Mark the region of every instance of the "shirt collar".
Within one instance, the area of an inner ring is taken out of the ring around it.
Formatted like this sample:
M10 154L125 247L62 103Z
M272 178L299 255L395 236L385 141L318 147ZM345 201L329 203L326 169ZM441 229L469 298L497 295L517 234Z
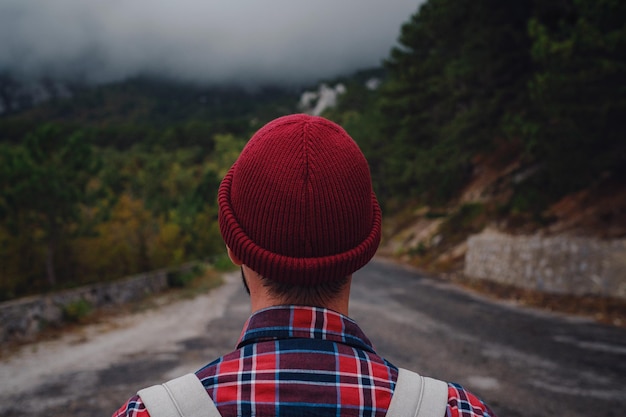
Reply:
M331 341L345 344L374 353L372 344L355 322L348 317L334 311L319 307L299 306L274 306L256 312L247 320L237 345L238 349L248 344L263 341L293 338L305 338Z

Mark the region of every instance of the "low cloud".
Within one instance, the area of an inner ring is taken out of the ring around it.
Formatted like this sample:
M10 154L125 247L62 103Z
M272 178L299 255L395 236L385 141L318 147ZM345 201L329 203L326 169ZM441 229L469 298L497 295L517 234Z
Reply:
M139 74L161 75L183 80L207 83L226 82L255 83L277 82L302 83L346 73L358 69L378 65L396 41L402 24L414 13L423 1L393 0L322 0L312 1L290 0L243 0L221 1L183 0L174 1L154 0L0 0L0 72L9 72L20 77L80 78L91 82L104 82L122 79Z

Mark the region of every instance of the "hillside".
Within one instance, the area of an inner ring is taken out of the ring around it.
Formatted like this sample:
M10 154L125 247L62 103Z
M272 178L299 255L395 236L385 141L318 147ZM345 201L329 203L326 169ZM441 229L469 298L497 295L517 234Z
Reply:
M374 185L388 218L388 252L401 254L428 268L453 269L463 257L465 237L487 228L511 234L528 235L567 235L610 239L624 237L626 180L626 130L622 121L626 106L622 79L626 76L626 4L585 0L554 3L526 1L513 4L502 2L429 0L402 26L397 44L384 62L385 80L375 92L349 86L336 108L325 114L345 127L361 146L371 165Z
M446 205L431 207L416 202L405 206L387 221L386 243L383 251L389 255L400 255L405 259L434 271L458 270L465 254L465 241L468 236L489 229L513 235L535 235L548 236L561 235L605 239L617 239L626 237L626 184L606 177L584 188L564 195L542 206L533 206L531 201L521 201L515 198L515 188L530 180L537 169L534 165L524 166L522 153L509 153L505 158L506 148L491 154L476 157L471 177L458 196Z
M260 87L253 90L232 86L198 86L156 79L139 78L113 84L73 88L70 94L41 101L23 99L24 107L13 107L0 118L0 300L46 291L111 280L148 270L174 266L193 260L215 258L224 252L216 222L216 194L220 179L233 162L250 135L266 122L280 115L297 111L298 92L284 88Z
M18 141L37 124L51 123L67 126L72 129L84 129L94 132L94 145L127 148L137 143L161 144L167 146L191 146L203 144L201 137L209 138L218 133L227 133L247 135L251 130L250 123L256 120L261 123L281 114L295 110L295 102L298 92L291 89L272 86L262 86L252 89L235 86L203 86L150 77L139 77L105 85L69 85L65 95L40 94L33 87L23 86L11 78L3 77L0 81L0 105L6 109L0 117L0 141Z

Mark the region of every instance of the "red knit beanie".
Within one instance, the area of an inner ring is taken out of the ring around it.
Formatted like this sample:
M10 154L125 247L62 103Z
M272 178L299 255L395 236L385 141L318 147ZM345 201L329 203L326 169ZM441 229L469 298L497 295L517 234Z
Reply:
M218 195L220 229L226 244L243 263L265 278L297 285L311 286L345 277L364 266L374 255L380 242L381 228L381 212L373 190L367 161L355 142L340 126L321 117L298 114L279 118L262 127L250 140L221 183Z

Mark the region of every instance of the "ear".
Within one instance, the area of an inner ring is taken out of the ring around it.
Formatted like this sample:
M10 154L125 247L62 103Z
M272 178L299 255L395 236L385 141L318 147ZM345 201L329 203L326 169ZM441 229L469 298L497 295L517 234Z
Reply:
M233 264L237 266L240 266L244 263L232 252L231 248L227 246L227 252L230 259Z

